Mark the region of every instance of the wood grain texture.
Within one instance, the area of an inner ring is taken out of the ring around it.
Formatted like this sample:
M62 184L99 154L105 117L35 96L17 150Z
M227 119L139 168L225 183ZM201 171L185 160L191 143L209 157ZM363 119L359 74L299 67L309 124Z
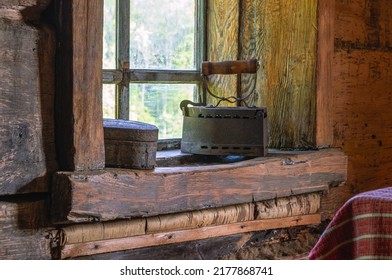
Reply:
M210 0L206 2L208 7L207 20L207 59L214 62L238 59L238 50L239 10L239 0ZM237 96L237 76L235 75L229 76L216 75L209 77L209 88L217 95L226 97L233 96ZM211 104L215 105L218 101L215 98L207 96L207 104ZM233 104L226 102L222 102L219 106L233 106Z
M341 147L348 156L348 175L347 185L341 190L345 197L349 197L359 192L390 186L392 182L392 175L390 171L392 167L392 113L390 109L392 105L392 74L391 70L392 52L390 48L391 36L391 25L392 1L348 1L338 0L336 4L335 29L335 47L333 81L333 105L334 145Z
M317 39L317 50L316 87L317 100L316 101L316 121L315 142L316 146L320 147L333 146L333 124L331 116L333 108L333 92L332 94L333 86L333 65L334 43L334 31L335 1L323 0L318 0L318 23L317 28L318 32Z
M169 168L157 168L153 171L119 170L108 169L98 172L57 172L53 187L51 216L54 223L80 222L95 220L110 220L120 218L143 217L225 206L288 196L295 194L323 191L327 190L329 184L335 185L344 182L346 177L347 158L340 150L330 149L311 153L284 155L266 158L258 158L246 161L224 165Z
M56 140L59 162L62 170L92 170L104 168L105 161L102 119L102 49L103 19L103 0L94 1L74 0L69 1L61 0L56 0L56 9L58 14L57 31L59 40L57 54L57 60L58 70L57 74L56 125Z
M251 221L226 225L206 227L181 231L177 231L155 234L108 240L73 244L66 245L61 248L59 255L61 259L71 258L79 256L85 256L110 252L147 247L164 245L210 238L220 236L226 236L239 233L258 231L269 229L276 229L303 225L316 224L320 223L320 214L309 215L290 217L286 218Z
M263 35L259 37L257 43L261 46L256 48L261 65L257 83L258 88L262 95L258 100L259 104L266 106L269 112L269 147L278 147L305 148L315 146L316 116L316 81L315 77L317 30L317 1L289 1L275 0L273 1L264 1L257 6L257 11L262 15L258 17L257 27L263 29Z
M331 145L332 141L331 122L324 116L330 113L327 101L329 92L328 88L324 89L325 85L329 85L323 75L330 73L323 67L329 63L324 61L320 66L326 73L322 72L320 78L320 90L316 88L317 45L320 46L321 57L331 54L331 32L330 25L324 25L327 21L322 17L321 23L326 27L320 29L319 38L325 39L325 29L330 33L326 38L328 45L317 43L318 30L317 1L284 1L280 0L264 1L245 0L225 2L225 10L221 7L223 3L216 1L209 1L208 26L208 60L223 59L228 52L224 42L237 40L237 52L231 49L231 56L237 55L238 59L259 59L261 66L257 74L257 78L253 75L243 75L235 82L236 76L231 80L227 77L218 77L210 83L214 92L220 85L224 96L240 95L245 96L252 92L256 94L249 99L248 105L266 106L269 112L269 147L286 148L307 148ZM232 18L230 27L218 21L222 14L226 14L226 20ZM222 43L219 34L225 34L225 39ZM316 113L316 105L320 109L320 113ZM333 6L326 4L323 8ZM225 32L220 31L223 25ZM236 32L237 38L231 35ZM314 94L318 90L318 95Z
M147 218L147 222L146 233L148 234L168 231L181 230L193 228L198 228L208 226L227 224L240 222L249 221L254 219L254 207L253 203L245 203L247 204L236 205L217 208L173 214L163 215Z
M392 183L392 175L390 171L392 167L392 114L390 109L392 105L392 74L391 70L392 60L392 52L360 50L351 50L350 55L343 51L335 53L335 58L338 63L335 67L334 79L340 81L334 85L334 100L335 104L334 123L335 145L341 146L349 157L348 171L350 175L348 183L352 188L352 193L388 186Z
M220 260L224 256L238 250L238 243L242 244L242 240L246 238L249 239L247 232L243 234L238 234L201 240L150 247L135 249L112 252L87 256L83 256L72 258L78 260L164 260Z
M391 2L387 0L358 0L352 1L336 0L336 15L335 19L337 28L335 30L335 46L338 50L342 48L347 49L353 48L356 49L387 49L391 47L391 39L392 21L390 20L392 12L391 9Z
M30 260L51 259L49 239L46 238L47 222L46 220L47 216L47 204L45 200L11 201L0 201L0 260Z
M39 192L48 190L48 183L51 174L56 168L54 141L54 120L53 116L54 84L54 32L44 24L37 23L33 25L28 24L23 21L0 17L0 35L2 39L0 43L0 74L2 78L0 82L0 139L1 143L0 150L0 195L31 192Z
M297 195L291 197L269 200L257 202L255 205L255 219L280 218L291 216L296 216L314 214L319 212L320 206L320 193L312 193L310 194Z
M262 24L262 13L264 1L244 0L241 3L240 28L239 32L240 40L240 52L239 59L250 59L254 58L259 60L259 63L261 63L259 54L262 52L260 43L261 39L264 35L264 28ZM250 106L264 106L261 100L263 93L261 90L261 85L255 84L260 79L263 72L259 68L256 75L241 75L241 92L242 96L246 96L252 94L248 104Z

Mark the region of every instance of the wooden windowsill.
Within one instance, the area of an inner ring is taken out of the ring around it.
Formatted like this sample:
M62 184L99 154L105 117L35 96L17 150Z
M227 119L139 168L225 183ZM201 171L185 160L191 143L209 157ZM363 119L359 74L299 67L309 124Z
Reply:
M100 171L82 172L58 172L55 176L52 192L52 223L59 224L92 221L102 221L138 217L146 217L158 215L233 205L320 191L328 191L329 187L344 183L347 176L347 156L339 149L324 149L324 150L304 152L272 152L266 157L255 158L238 162L202 165L158 167L151 171L122 169L105 169Z

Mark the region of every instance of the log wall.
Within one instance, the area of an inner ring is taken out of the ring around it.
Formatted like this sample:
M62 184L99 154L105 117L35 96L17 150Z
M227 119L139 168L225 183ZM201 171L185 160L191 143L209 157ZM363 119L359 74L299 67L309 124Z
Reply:
M324 201L324 208L329 209L331 216L337 208L350 197L357 193L392 185L392 129L392 73L391 67L392 59L391 33L392 25L390 18L392 14L392 2L387 0L358 0L352 1L336 0L334 37L335 43L333 73L333 111L332 115L334 134L334 145L341 148L348 156L348 178L347 183L343 188L333 189L330 194L328 199Z

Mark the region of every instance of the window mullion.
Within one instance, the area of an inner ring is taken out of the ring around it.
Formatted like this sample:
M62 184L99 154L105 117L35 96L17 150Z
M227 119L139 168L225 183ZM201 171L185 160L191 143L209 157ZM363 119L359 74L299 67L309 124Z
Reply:
M195 25L196 47L195 54L195 58L196 70L200 72L201 68L201 64L206 58L206 33L207 35L206 28L206 13L207 5L206 0L196 0L196 16L197 14ZM201 81L198 84L197 94L195 94L195 99L198 103L203 101L206 102L206 93L202 86Z
M130 61L129 57L130 49L130 42L129 38L130 32L130 0L125 1L123 0L117 0L117 8L116 12L117 16L117 25L116 60L116 65L117 69L121 70L123 74L121 83L117 84L116 99L116 118L129 120L129 81L127 73L129 68Z
M190 83L194 84L195 83L200 83L201 81L200 72L193 70L157 70L137 69L133 69L128 71L128 78L130 82L138 83L180 83L185 84Z

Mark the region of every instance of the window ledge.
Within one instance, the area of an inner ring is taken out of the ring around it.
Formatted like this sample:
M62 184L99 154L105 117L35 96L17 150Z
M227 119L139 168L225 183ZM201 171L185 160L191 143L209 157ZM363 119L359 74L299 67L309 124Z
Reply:
M105 221L124 218L143 217L197 210L260 201L275 198L307 193L328 191L330 186L336 186L344 183L347 177L347 156L339 149L325 149L320 151L294 152L270 151L268 157L255 158L236 162L202 165L158 167L151 171L119 169L107 169L99 171L83 172L58 172L55 176L52 192L52 223L59 224L92 221Z

